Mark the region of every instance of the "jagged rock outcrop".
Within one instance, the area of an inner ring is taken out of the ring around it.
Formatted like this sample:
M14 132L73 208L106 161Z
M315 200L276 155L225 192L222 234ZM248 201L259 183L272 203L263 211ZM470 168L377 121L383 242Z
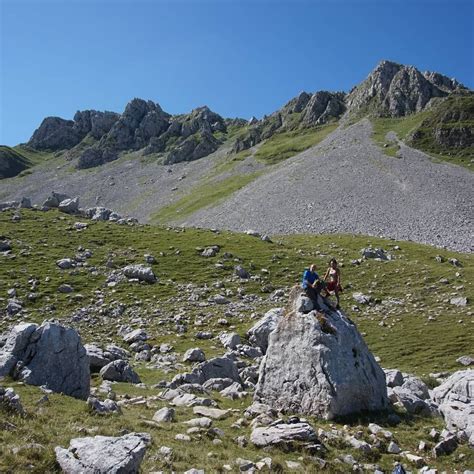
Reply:
M206 106L194 110L189 114L177 116L171 118L170 125L166 132L161 135L150 140L149 145L144 149L144 154L157 153L165 152L165 164L171 164L186 161L192 161L208 155L216 150L220 143L213 135L216 132L226 132L226 122L221 116L212 111Z
M94 110L86 110L82 111L77 111L74 117L74 127L83 138L89 133L94 139L99 139L111 130L112 126L119 120L120 114L113 112L106 111L102 112Z
M302 123L307 126L311 126L324 124L332 120L336 120L345 112L344 95L343 93L333 93L325 91L319 91L312 95L302 112Z
M423 74L413 66L407 66L388 61L381 61L371 74L359 85L352 90L346 99L347 108L352 112L366 109L378 115L385 115L397 117L420 111L427 107L433 98L445 97L450 93L457 91L465 90L464 86L456 81L436 73L427 73Z
M98 112L93 110L79 111L74 115L74 120L66 120L56 117L47 117L33 135L28 144L35 149L46 150L71 150L67 156L68 160L78 158L76 168L81 169L99 166L117 159L120 152L141 150L144 155L155 153L164 154L166 164L195 160L214 152L221 142L213 135L218 132L225 133L229 122L234 128L243 126L243 119L225 120L206 106L197 108L188 114L173 116L163 111L159 104L136 98L129 102L122 115L111 112ZM82 140L86 137L92 137L92 143L87 142L87 147Z
M113 437L99 436L71 439L68 449L55 447L56 459L62 470L65 474L88 473L116 473L131 474L139 472L139 468L145 454L147 448L151 442L151 438L149 434L145 433L130 433L120 437Z
M71 148L81 141L76 129L74 129L74 121L70 120L66 120L59 117L46 117L42 122L38 129L34 132L28 143L30 147L40 150L59 150Z
M77 332L73 329L65 327L55 323L46 322L39 326L35 324L25 323L15 326L8 335L5 345L0 349L0 377L9 375L28 384L40 386L44 385L51 390L85 400L89 396L90 388L90 377L89 362L86 351Z
M218 149L219 143L210 132L205 131L200 133L190 136L184 140L181 144L168 153L165 164L172 164L185 161L192 161L208 155Z
M235 142L233 146L232 152L236 153L249 148L279 132L290 130L300 127L310 127L324 124L338 119L346 111L344 100L345 94L340 92L319 91L313 94L302 92L296 97L292 99L279 110L264 118L260 121L254 121L246 133L239 137Z
M141 99L136 98L128 103L123 113L112 127L107 135L102 138L98 147L102 149L109 148L117 151L130 149L134 150L139 149L147 145L151 137L157 136L164 132L169 126L169 121L170 115L163 111L159 104Z
M389 407L384 373L375 360L353 322L340 311L327 310L326 314L314 311L304 314L295 310L301 291L296 286L292 291L287 312L280 319L275 330L270 335L268 349L260 367L259 378L255 393L254 400L265 403L275 409L287 412L301 413L328 419L364 410L380 410Z
M99 139L109 131L113 125L119 118L119 114L107 111L103 112L93 110L77 111L73 120L67 120L57 117L46 117L30 139L27 145L39 150L63 150L72 148L80 142L89 132L93 138Z

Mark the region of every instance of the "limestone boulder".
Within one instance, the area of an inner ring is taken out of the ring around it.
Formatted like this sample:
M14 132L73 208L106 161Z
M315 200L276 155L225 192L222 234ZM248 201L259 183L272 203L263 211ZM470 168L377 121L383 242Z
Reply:
M113 473L117 474L122 473L138 473L139 469L147 448L151 442L151 438L149 434L145 433L130 433L120 437L114 437L98 436L72 439L67 449L60 447L55 447L56 459L63 472L67 474L86 473L90 474L95 473Z
M174 377L171 383L172 388L185 384L197 384L202 385L207 381L213 379L224 379L228 378L234 381L241 383L241 379L238 370L237 365L232 357L225 356L210 359L197 365L190 373L178 374Z
M79 199L77 196L76 198L70 199L66 199L60 202L58 208L60 211L69 214L74 214L78 212L79 208Z
M134 279L138 279L139 281L143 281L147 283L156 283L157 279L151 267L139 264L134 265L130 265L126 266L123 270L124 275L128 278Z
M469 439L469 444L474 447L474 370L469 369L456 372L447 379L432 391L432 397L435 402L439 404L439 409L445 420L448 430L461 430L465 432Z
M135 384L141 382L141 381L138 375L132 368L127 361L121 360L116 360L111 362L105 366L100 370L100 375L104 381L105 380L120 382L127 382Z
M354 323L340 311L326 310L325 314L312 311L306 314L293 310L299 296L294 293L286 314L281 317L275 329L270 335L268 349L259 369L259 378L253 400L265 403L278 410L291 413L301 413L327 419L362 411L380 410L388 407L389 403L384 372L377 363Z
M86 400L89 395L90 389L90 377L89 360L85 349L77 332L73 329L54 323L46 322L39 326L35 324L25 323L15 326L9 334L5 344L0 350L0 376L11 376L30 385L44 386L53 391Z
M271 445L280 445L295 441L312 442L317 440L316 434L313 428L307 423L300 422L289 424L284 423L263 427L258 427L253 430L251 434L251 442L258 447L263 447Z

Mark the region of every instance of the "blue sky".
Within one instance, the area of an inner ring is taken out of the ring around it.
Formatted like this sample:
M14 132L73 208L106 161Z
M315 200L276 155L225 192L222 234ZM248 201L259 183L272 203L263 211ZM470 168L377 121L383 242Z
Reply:
M382 58L416 66L421 70L434 70L456 78L470 87L474 87L473 37L474 5L473 0L327 0L323 1L279 0L81 0L0 0L0 51L1 55L0 98L0 143L11 145L26 141L45 116L54 115L72 119L76 110L91 108L121 112L132 97L155 100L169 113L182 113L205 104L223 116L258 117L272 112L303 90L348 90L365 78Z

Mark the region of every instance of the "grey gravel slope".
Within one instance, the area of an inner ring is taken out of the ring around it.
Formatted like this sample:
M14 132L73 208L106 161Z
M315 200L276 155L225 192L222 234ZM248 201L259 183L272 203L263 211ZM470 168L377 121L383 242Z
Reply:
M473 251L473 221L474 175L464 168L444 163L436 163L425 154L402 144L399 158L387 157L371 140L371 123L366 119L350 127L338 129L317 146L287 161L273 171L262 176L217 206L199 211L181 223L189 225L244 231L251 228L264 233L277 234L304 233L355 233L418 241L461 251Z

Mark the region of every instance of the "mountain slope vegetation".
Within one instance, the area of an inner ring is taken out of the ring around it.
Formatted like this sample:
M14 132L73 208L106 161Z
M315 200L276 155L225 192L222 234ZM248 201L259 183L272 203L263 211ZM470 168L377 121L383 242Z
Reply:
M0 146L0 179L5 178L9 178L17 175L31 166L32 164L29 159L14 149L10 147L4 146Z
M179 362L186 349L198 346L204 350L208 359L225 351L217 337L223 331L235 331L245 338L246 331L269 308L286 305L287 298L272 295L273 289L283 290L286 295L293 284L299 281L302 269L313 261L323 273L330 257L336 257L341 264L343 283L342 306L363 334L371 350L380 358L383 367L400 369L417 374L431 384L435 383L429 373L458 370L457 358L468 353L474 344L469 306L459 307L449 303L454 296L473 298L474 256L434 249L425 245L360 236L275 236L272 244L245 234L152 226L121 226L114 223L86 221L88 228L76 230L77 217L51 212L20 210L21 220L12 221L14 210L0 213L1 233L11 242L12 253L0 256L0 288L14 288L25 309L14 317L0 317L0 333L19 321L42 322L45 318L54 319L78 329L84 342L125 344L118 332L121 326L144 327L150 336L149 343L158 347L165 343L173 347L166 357L176 357ZM72 437L94 435L113 435L127 431L150 432L154 440L142 465L143 470L170 469L182 472L194 466L216 472L225 464L234 465L236 458L257 460L270 455L275 469L286 471L286 461L299 461L301 473L315 468L312 454L275 448L266 451L235 443L236 436L249 436L251 428L245 425L240 428L234 424L251 401L251 395L234 401L215 394L221 408L235 410L226 420L215 420L214 426L223 430L222 443L213 443L213 436L192 437L187 443L174 438L188 428L183 422L193 417L192 408L176 407L177 422L159 426L148 423L156 410L164 406L157 383L191 368L190 362L153 367L152 363L133 361L144 385L140 386L123 383L112 384L118 401L123 402L122 415L100 417L88 411L85 402L61 395L48 394L46 400L41 389L6 379L3 384L15 388L29 416L23 419L8 412L2 412L0 435L0 471L59 472L54 457L54 446L66 446ZM428 439L431 428L442 430L441 419L399 413L402 421L395 427L389 425L386 415L361 416L329 423L309 417L315 428L362 431L363 439L368 438L367 422L375 422L393 431L403 449L416 452L420 439ZM395 459L412 466L406 459L386 453L384 445L368 455L339 442L328 444L324 456L329 472L347 472L347 465L339 463L338 458L349 453L360 463L376 463L384 470L392 469ZM144 262L144 254L154 255L157 262L151 265L159 280L154 286L124 280L112 286L106 282L126 264ZM422 454L429 465L444 470L467 469L472 463L472 450L461 444L453 455L434 458L429 450ZM369 245L383 248L394 257L390 261L360 260L360 250ZM91 254L84 264L69 270L60 270L55 263L57 259L85 253ZM235 276L234 268L239 263L252 274L248 282ZM371 297L370 305L355 304L352 292L361 292ZM202 249L214 245L221 246L216 256L208 258L201 256ZM229 305L212 304L213 296L225 292ZM173 447L174 454L168 461L160 455L160 446ZM75 290L68 294L57 292L60 284L68 284ZM198 331L210 331L212 339L196 339ZM92 384L96 389L101 385L101 379L94 374ZM448 260L454 258L460 261L456 267ZM2 313L6 303L2 294Z

